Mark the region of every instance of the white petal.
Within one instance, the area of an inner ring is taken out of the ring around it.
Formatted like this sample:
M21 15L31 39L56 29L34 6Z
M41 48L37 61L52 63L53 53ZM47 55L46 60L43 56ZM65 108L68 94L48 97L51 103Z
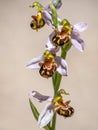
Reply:
M74 28L75 29L79 31L80 32L81 32L87 29L88 26L87 23L81 22L79 23L78 23L73 26Z
M63 76L67 76L67 72L65 68L64 70L60 65L57 69L57 72L61 74Z
M51 96L47 96L43 95L36 91L33 91L29 93L30 98L32 96L40 102L48 100L48 101L52 101L53 97Z
M74 47L80 51L83 52L83 51L85 47L85 45L84 41L80 38L81 39L71 39L71 41Z
M38 124L40 127L41 128L47 125L51 120L53 116L53 112L54 114L53 109L53 105L50 103L46 104L46 105L43 110L40 114L38 120Z
M28 66L26 66L26 68L31 69L40 69L40 67L38 63L33 64Z
M63 26L61 25L59 26L58 27L58 31L61 32Z
M38 63L41 61L43 61L43 56L39 56L38 58L34 58L28 62L27 66L26 67L30 69L39 69L40 67Z
M61 75L66 76L67 76L68 66L65 60L58 56L56 58L56 62L58 66L57 70Z

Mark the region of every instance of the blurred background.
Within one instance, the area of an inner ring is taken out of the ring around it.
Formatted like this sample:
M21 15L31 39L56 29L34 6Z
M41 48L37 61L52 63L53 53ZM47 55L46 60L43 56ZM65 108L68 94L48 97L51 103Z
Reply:
M36 14L36 9L28 8L35 0L0 0L0 130L33 130L33 129L37 130L41 129L37 125L37 123L32 115L28 100L28 92L33 90L37 90L46 95L53 95L53 92L51 79L44 79L39 75L38 71L28 70L25 67L28 61L33 58L38 56L44 52L44 47L47 40L48 36L52 31L47 25L38 32L34 31L30 28L31 16L32 15ZM73 24L77 23L81 21L88 23L88 28L85 32L81 33L81 35L85 41L86 45L86 50L82 53L77 50L73 47L69 52L67 57L67 61L69 68L68 73L68 77L64 77L61 84L61 88L63 88L70 93L70 96L67 96L67 99L71 99L71 104L75 109L75 114L71 118L65 119L59 116L58 115L57 122L57 130L65 129L66 130L87 130L85 129L94 130L98 130L98 79L98 57L97 59L98 51L98 0L62 0L63 4L62 8L58 12L61 18L65 18L69 20ZM33 102L38 108L39 111L41 111L45 104L41 104L35 101ZM49 0L38 0L39 3L40 1L43 5L47 5L49 2Z

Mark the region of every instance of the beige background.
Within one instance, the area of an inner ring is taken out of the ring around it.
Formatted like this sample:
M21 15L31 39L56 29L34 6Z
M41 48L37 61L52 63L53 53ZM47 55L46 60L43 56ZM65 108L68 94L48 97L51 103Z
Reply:
M51 79L48 80L43 78L39 75L38 71L30 71L25 68L26 63L32 58L38 56L44 52L44 46L47 40L48 35L51 33L52 29L46 26L41 30L38 33L34 31L28 26L31 21L31 15L36 14L36 9L32 9L28 7L34 0L0 0L0 130L33 130L33 129L37 130L41 129L37 125L37 123L33 117L29 106L28 99L28 92L32 90L37 90L44 94L52 95L53 93ZM71 104L75 109L75 113L73 117L66 120L58 115L57 126L57 130L88 130L86 129L93 130L98 130L98 100L97 102L98 96L98 0L63 0L63 4L62 8L58 12L62 18L66 18L74 24L83 21L87 22L89 27L87 31L80 34L85 39L86 45L86 50L82 53L78 51L73 47L68 54L67 61L69 66L68 77L64 77L61 86L63 88L71 94L66 98L72 100ZM39 108L39 112L43 108L45 104L40 104L34 100L34 102ZM48 0L37 0L45 5L50 2Z

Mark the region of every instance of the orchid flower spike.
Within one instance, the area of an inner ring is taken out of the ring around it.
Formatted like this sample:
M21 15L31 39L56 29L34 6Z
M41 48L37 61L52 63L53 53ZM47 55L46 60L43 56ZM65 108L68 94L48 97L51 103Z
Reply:
M40 128L44 127L51 121L54 114L54 112L55 112L60 115L66 118L69 117L71 117L73 115L74 111L73 107L69 106L70 100L69 100L65 102L64 101L64 100L61 94L62 94L62 90L59 92L58 93L60 94L55 97L54 98L50 96L47 96L43 95L36 91L32 91L30 94L30 98L32 98L32 97L36 99L41 102L44 101L49 101L45 106L43 110L41 112L38 119L38 124L40 127Z
M68 20L64 19L63 21L62 19L60 26L59 24L58 29L55 29L49 36L47 44L46 43L47 48L56 48L64 45L70 42L72 43L72 45L80 51L82 52L84 50L85 46L85 44L83 40L80 36L79 32L81 32L87 29L87 24L83 22L77 23L79 24L71 25Z
M40 56L37 58L32 59L27 65L27 68L32 69L39 69L39 71L40 75L46 78L52 77L53 75L56 71L62 75L65 76L67 76L67 72L68 68L66 61L62 58L58 56L56 56L56 54L54 50L45 50L44 54Z

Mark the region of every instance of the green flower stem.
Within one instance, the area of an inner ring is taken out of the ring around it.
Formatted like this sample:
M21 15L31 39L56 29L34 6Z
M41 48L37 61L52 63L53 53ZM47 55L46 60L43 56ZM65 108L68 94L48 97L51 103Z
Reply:
M52 123L51 130L55 130L56 124L56 113L54 113L54 115L52 119Z
M61 75L57 72L56 71L52 78L53 85L54 91L54 97L59 89L60 83L61 83L62 75ZM71 48L72 45L69 41L69 43L62 47L61 52L61 58L66 59L67 53L70 48Z
M52 129L48 126L45 126L44 129L46 130L50 130Z
M60 84L62 79L62 75L61 75L57 72L55 72L54 76L52 78L53 85L54 91L54 98L56 96L58 91L60 87ZM69 43L62 47L61 52L61 58L66 59L67 53L69 49L70 49L72 45L70 41ZM55 113L53 118L52 121L52 125L51 130L55 130L56 120L56 113Z
M59 88L61 81L62 77L57 71L55 74L55 78L54 82L55 80L54 89L54 96L55 96Z

